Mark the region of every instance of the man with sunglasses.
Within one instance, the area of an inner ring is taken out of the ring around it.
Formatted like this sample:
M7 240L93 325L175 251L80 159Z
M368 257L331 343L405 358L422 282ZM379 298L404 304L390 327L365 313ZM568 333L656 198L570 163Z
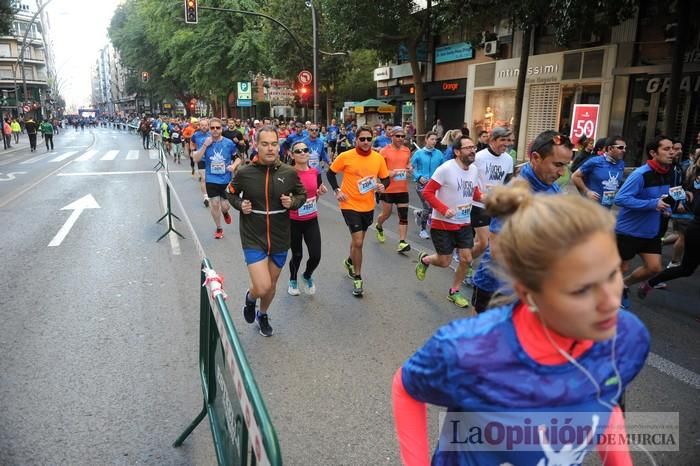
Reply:
M353 281L353 295L360 298L363 294L363 281L361 276L362 262L362 250L367 229L372 225L375 205L375 199L374 192L383 193L390 183L389 172L384 158L371 148L373 138L372 129L368 126L363 126L358 129L355 148L342 153L334 160L329 169L327 175L328 180L339 202L341 211L351 234L350 253L344 264L348 275ZM338 185L336 174L343 171L342 187ZM381 183L376 182L377 177Z
M215 238L219 239L223 238L223 231L221 223L221 215L227 224L231 223L232 219L229 213L230 206L226 194L226 188L231 180L231 175L240 163L240 159L236 158L237 148L231 140L222 136L223 128L222 121L217 118L211 118L210 124L211 135L204 140L199 150L194 153L193 157L196 162L204 161L205 167L206 190L210 201L210 211L216 227Z
M612 208L615 196L622 182L624 175L624 159L626 148L624 139L620 136L612 136L606 142L605 154L601 156L594 156L590 158L577 169L572 176L572 181L581 194L607 208Z
M409 149L405 145L405 132L401 126L395 126L391 132L391 144L381 149L380 154L385 159L391 182L384 192L379 195L382 209L375 226L377 238L380 243L384 243L385 239L383 224L392 214L392 205L396 203L399 220L399 243L396 252L403 253L410 251L411 247L406 241L408 222L408 208L409 204L408 183L408 177L412 169L410 162L411 154Z
M309 150L310 156L309 154L308 166L321 172L321 161L323 161L327 164L331 164L327 155L324 142L319 136L319 128L317 124L311 124L308 129L308 135L301 140L306 144L306 145Z

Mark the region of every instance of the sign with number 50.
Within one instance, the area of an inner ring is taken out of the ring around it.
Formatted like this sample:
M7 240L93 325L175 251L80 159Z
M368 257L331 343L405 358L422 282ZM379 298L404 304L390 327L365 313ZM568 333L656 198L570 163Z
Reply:
M596 140L599 109L599 105L595 104L574 104L573 118L570 136L571 141L575 146L583 136L585 136L590 139Z

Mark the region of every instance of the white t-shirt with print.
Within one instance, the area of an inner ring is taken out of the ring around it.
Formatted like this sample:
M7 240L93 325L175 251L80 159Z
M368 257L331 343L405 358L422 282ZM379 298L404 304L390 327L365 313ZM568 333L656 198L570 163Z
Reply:
M478 168L479 176L479 181L478 186L482 194L487 194L492 187L503 185L506 177L513 174L514 170L512 157L507 152L497 156L492 153L488 147L478 152L475 156L475 161L473 164ZM474 202L474 205L482 208L485 206L480 202Z
M455 216L448 218L439 213L435 208L432 212L432 218L445 222L462 225L471 223L470 216L474 193L478 182L478 168L472 163L465 171L454 158L444 163L438 167L431 178L442 186L436 193L437 198L449 208L456 212Z

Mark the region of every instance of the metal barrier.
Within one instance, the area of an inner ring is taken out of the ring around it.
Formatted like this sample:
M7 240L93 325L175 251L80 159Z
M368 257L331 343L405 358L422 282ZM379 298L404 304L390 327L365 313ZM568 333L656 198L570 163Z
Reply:
M203 419L208 414L218 465L261 465L282 466L282 459L277 436L234 326L225 300L226 295L223 289L223 278L216 273L206 256L192 224L169 177L168 163L161 149L159 153L165 171L156 175L163 178L166 184L167 215L169 219L169 229L159 240L168 234L172 229L171 197L181 210L184 222L190 231L195 248L201 261L200 302L199 369L203 394L203 406L201 411L174 443L173 447L179 447Z
M202 289L200 297L200 371L204 400L203 409L172 446L179 447L197 425L208 415L213 436L218 465L282 465L281 454L276 434L233 324L225 300L225 293L222 287L223 280L213 269L209 261L205 258L202 262Z

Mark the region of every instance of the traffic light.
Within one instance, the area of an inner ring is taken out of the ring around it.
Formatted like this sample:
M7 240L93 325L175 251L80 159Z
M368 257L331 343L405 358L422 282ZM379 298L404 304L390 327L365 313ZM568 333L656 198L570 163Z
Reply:
M145 71L144 70L141 74L141 76L142 82L146 83L149 81L150 77L150 76L149 72Z
M299 89L299 100L302 105L307 105L309 102L310 97L309 90L306 86L301 86Z
M198 24L198 15L197 0L185 0L185 22L188 24Z

